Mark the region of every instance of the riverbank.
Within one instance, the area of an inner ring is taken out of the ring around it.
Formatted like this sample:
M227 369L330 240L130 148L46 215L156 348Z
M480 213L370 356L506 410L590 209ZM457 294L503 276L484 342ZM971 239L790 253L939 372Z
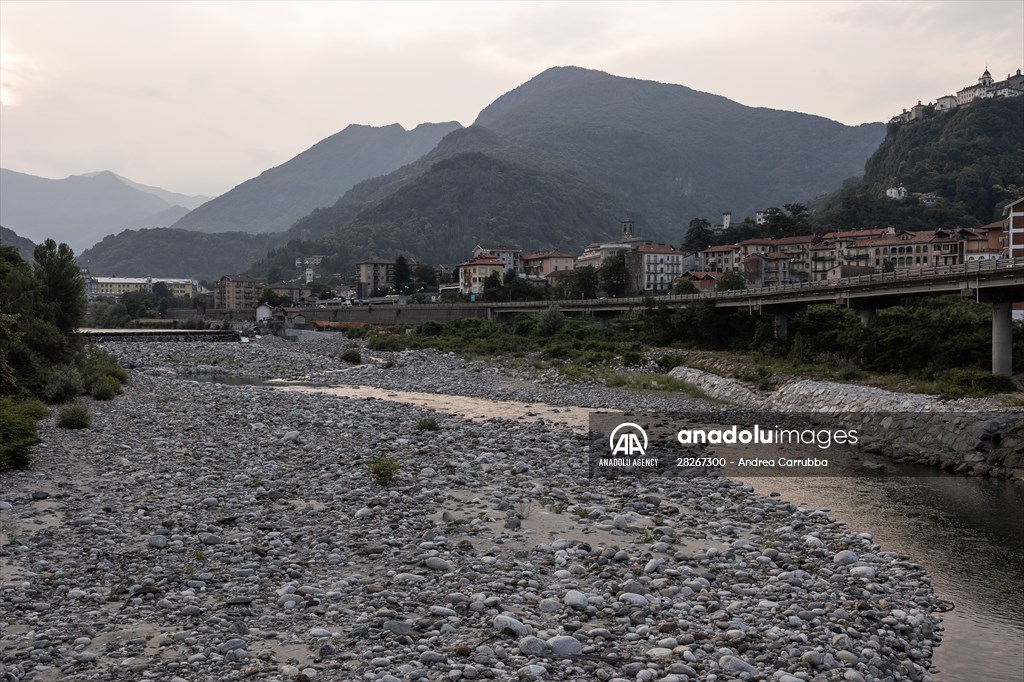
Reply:
M438 354L384 355L354 368L335 357L348 343L326 338L309 345L266 340L242 345L124 344L109 347L134 369L124 395L108 403L92 403L93 428L81 431L56 430L52 415L41 422L42 442L31 470L3 474L3 527L0 662L15 679L137 679L148 672L167 679L551 679L556 680L899 679L924 680L939 634L931 583L923 568L831 518L719 477L596 481L587 477L585 438L552 420L467 419L398 403L196 382L196 374L297 378L324 384L343 380L373 385L590 407L671 411L723 417L736 408L659 395L644 395L503 370ZM398 458L404 466L390 489L373 483L366 462L381 453ZM416 430L423 416L435 417L438 431Z

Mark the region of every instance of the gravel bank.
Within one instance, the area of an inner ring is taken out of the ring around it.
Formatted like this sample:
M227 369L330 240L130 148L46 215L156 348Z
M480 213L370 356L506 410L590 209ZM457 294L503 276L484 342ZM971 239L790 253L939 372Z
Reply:
M803 509L722 478L591 480L586 477L585 439L551 423L476 422L407 405L192 381L197 372L267 377L310 375L309 380L619 409L706 412L734 409L566 383L530 370L508 371L433 353L374 354L380 361L356 370L324 354L339 350L336 339L294 344L266 338L251 344L125 344L109 346L134 370L125 394L110 403L94 403L91 430L61 431L48 416L33 469L0 476L3 525L0 656L3 673L17 680L304 680L798 680L927 680L932 647L939 641L930 581L922 568L816 510ZM402 460L403 467L390 489L374 484L365 461L384 452ZM434 415L438 431L416 431L416 421Z

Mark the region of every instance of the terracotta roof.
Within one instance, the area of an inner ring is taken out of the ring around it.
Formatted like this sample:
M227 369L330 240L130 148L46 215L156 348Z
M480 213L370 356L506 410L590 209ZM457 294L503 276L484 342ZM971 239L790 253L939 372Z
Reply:
M570 254L558 251L547 251L522 256L522 261L547 258L575 258Z
M461 267L477 265L489 265L504 266L504 262L499 259L486 257L477 257L464 261L457 266L461 268Z
M710 271L691 271L689 270L681 274L676 280L691 277L699 279L717 279L718 273Z
M736 250L738 247L738 245L721 245L719 246L714 246L704 250L703 253L713 253L730 252Z

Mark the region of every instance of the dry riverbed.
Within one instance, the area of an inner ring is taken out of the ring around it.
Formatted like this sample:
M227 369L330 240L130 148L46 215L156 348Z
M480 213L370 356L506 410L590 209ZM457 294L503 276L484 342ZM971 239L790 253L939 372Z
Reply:
M47 417L32 469L0 475L2 546L0 550L0 665L7 680L183 680L240 679L397 680L924 680L939 635L930 580L921 567L821 512L768 497L722 477L596 481L587 477L586 447L569 406L678 412L713 421L734 408L566 382L550 374L502 369L434 353L377 354L381 361L350 370L334 357L345 342L326 339L300 345L267 338L251 344L111 344L133 375L124 395L108 403L92 403L93 428L64 432ZM194 381L201 374L297 379L314 384L349 383L426 394L417 404L278 388ZM430 393L516 401L517 407L470 414ZM391 454L404 465L391 488L375 484L365 463L378 454ZM436 418L438 431L415 430L424 415Z

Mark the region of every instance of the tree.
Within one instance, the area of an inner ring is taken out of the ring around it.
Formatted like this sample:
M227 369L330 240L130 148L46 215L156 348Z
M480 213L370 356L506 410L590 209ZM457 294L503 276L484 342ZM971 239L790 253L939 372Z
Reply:
M84 283L72 249L64 242L58 246L53 239L47 239L41 244L37 245L34 252L35 268L35 275L40 284L41 308L44 319L54 324L61 333L67 335L73 334L83 323L86 310L86 301Z
M293 303L290 299L283 295L276 292L268 287L263 289L260 296L261 302L265 303L273 307L278 307L289 306Z
M426 264L420 264L416 266L414 274L415 280L428 287L432 287L437 286L438 280L437 273L433 266Z
M403 294L407 286L411 281L411 275L408 263L404 256L400 255L395 259L394 274L394 283L396 291Z
M622 253L616 255L606 257L603 261L599 272L602 286L605 292L608 296L615 297L621 296L625 294L628 283L628 273L625 261L625 255Z
M745 279L741 273L737 271L729 271L722 274L717 283L716 288L717 291L723 291L742 290L746 288L746 284Z
M709 221L701 218L695 218L690 221L688 229L683 241L682 246L683 250L687 252L694 252L701 251L707 248L711 245L713 239L713 235Z
M685 295L697 293L697 288L692 281L683 279L679 281L674 285L672 293L678 295Z
M584 266L573 271L570 275L560 278L555 288L555 298L570 300L596 298L599 284L599 278L596 270L591 266Z
M282 272L280 268L275 266L269 269L267 277L269 282L272 283L280 282L282 279Z
M152 287L152 293L159 298L164 299L172 298L171 292L168 286L165 282L156 282Z

